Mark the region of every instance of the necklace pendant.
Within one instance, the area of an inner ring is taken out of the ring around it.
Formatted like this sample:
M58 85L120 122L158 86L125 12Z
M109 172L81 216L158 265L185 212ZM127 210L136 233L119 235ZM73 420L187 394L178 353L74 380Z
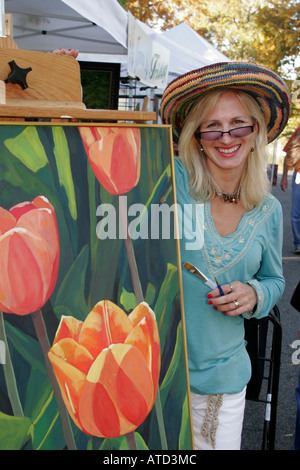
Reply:
M219 198L224 200L224 202L230 204L230 203L237 204L239 200L239 193L240 189L238 187L238 190L233 193L228 193L222 192L222 191L218 193L218 196Z

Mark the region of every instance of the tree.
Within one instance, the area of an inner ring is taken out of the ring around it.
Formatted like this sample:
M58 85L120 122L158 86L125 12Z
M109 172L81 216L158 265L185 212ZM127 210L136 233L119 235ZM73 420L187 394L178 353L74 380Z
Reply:
M167 0L163 1L147 0L119 0L126 10L130 11L134 16L152 27L158 27L162 29L168 29L183 21L187 23L197 32L207 39L218 49L233 60L247 60L256 61L265 65L284 76L291 68L295 68L295 61L300 52L300 35L299 31L300 11L300 4L298 0L202 0Z
M300 3L296 1L276 0L271 0L259 11L255 19L257 27L261 34L261 40L259 46L260 57L269 64L270 68L277 70L284 69L286 65L296 67L295 61L300 52L300 35L299 31L300 17Z
M299 77L299 67L297 70L297 59L300 60L300 4L299 0L166 0L162 1L152 0L119 0L123 7L136 17L150 26L161 29L167 29L173 27L178 23L185 22L232 60L254 61L264 65L277 73L286 80L290 88L293 100L291 127L296 127L299 123L300 94ZM292 131L288 128L287 135ZM297 90L297 97L295 93L295 86Z
M252 40L256 35L253 30L253 23L261 2L261 0L210 0L207 9L207 15L202 25L202 29L206 38L212 42L214 46L225 54L230 58L234 60L256 60L256 50Z
M194 23L193 19L195 14L203 14L206 10L206 6L207 0L200 2L197 0L166 0L162 1L158 0L119 0L126 10L131 12L138 19L152 27L164 30L174 26L180 22L185 21L193 27Z

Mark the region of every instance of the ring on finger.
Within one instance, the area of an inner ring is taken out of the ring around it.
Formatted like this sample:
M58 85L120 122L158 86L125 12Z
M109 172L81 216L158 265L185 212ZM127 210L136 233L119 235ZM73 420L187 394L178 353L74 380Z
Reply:
M233 302L235 306L235 308L238 308L239 306L239 302L237 300L233 300Z
M234 284L230 284L231 291L233 291L235 288Z

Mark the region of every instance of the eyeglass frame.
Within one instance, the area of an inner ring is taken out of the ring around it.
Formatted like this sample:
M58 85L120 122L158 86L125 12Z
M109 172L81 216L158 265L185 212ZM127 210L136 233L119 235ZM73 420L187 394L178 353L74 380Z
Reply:
M245 137L253 133L254 131L254 125L250 125L248 126L243 126L235 128L233 128L228 131L218 131L214 130L210 131L196 131L195 136L199 138L201 140L209 141L220 140L223 136L223 135L228 133L230 136L231 137L235 138L235 136L232 136L231 133L232 131L245 128L251 128L251 132L248 132L250 133L243 136L239 136L241 137ZM218 138L211 139L206 139L200 136L203 134L207 134L208 133L218 133L220 134ZM238 135L237 138L239 137Z

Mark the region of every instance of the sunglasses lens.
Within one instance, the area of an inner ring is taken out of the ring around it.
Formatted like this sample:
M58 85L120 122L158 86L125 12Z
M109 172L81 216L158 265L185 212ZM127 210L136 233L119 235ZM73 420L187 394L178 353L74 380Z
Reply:
M246 127L242 127L234 129L231 130L230 133L232 137L243 137L249 135L253 132L253 126L244 126Z
M222 136L224 134L228 134L232 137L244 137L251 134L253 132L254 128L253 126L246 126L238 128L232 129L229 131L224 132L220 131L210 131L200 132L198 133L198 137L202 140L206 141L210 141L219 140Z
M217 140L221 138L222 132L218 131L210 131L212 132L207 131L209 132L204 132L200 133L200 137L202 140L211 141Z

